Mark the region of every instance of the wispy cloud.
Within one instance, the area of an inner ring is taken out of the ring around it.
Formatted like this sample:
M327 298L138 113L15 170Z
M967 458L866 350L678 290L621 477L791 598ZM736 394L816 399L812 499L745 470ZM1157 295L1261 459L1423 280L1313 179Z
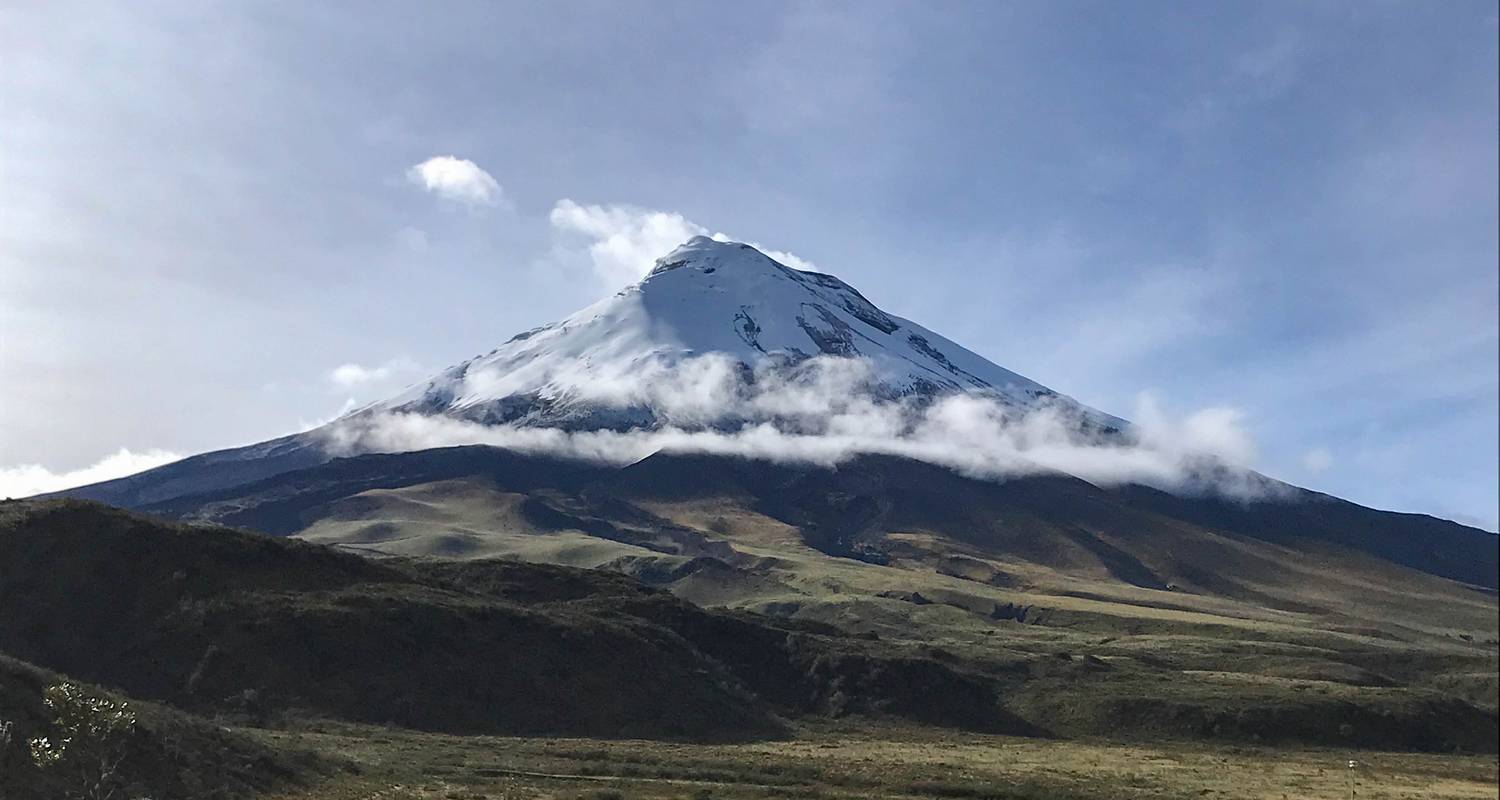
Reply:
M91 465L77 470L56 472L40 464L24 464L8 467L0 467L0 498L18 498L61 490L126 476L181 459L181 455L163 450L150 450L137 453L124 447Z
M1320 473L1325 471L1333 465L1333 456L1327 448L1319 446L1308 450L1302 457L1302 465L1309 473Z
M1302 50L1301 35L1296 30L1287 28L1279 31L1269 40L1244 52L1235 60L1235 72L1243 78L1279 88L1294 77Z
M395 238L398 245L404 250L411 253L425 253L431 245L430 237L425 230L412 226L404 226L397 231Z
M410 377L420 371L420 367L412 360L404 357L398 357L377 366L366 366L352 362L343 364L333 369L327 378L336 386L345 389L363 388L375 384L384 384L396 380Z
M583 236L590 240L587 249L595 272L602 281L612 287L636 281L647 273L653 261L690 237L707 233L705 229L678 213L653 210L626 205L582 205L566 198L557 202L549 216L552 226L559 231Z
M311 420L300 418L297 428L298 432L311 430L323 426L356 410L372 400L386 396L405 386L424 372L423 367L408 357L400 356L379 364L371 366L350 362L339 365L327 373L326 379L329 390L344 397L341 406L334 413Z
M710 233L710 229L687 218L682 213L643 208L626 204L585 205L564 197L556 203L549 216L553 229L566 234L585 237L589 242L587 250L594 272L609 289L636 281L647 274L656 260L693 236L706 235L721 241L742 241L722 232ZM789 252L765 248L753 242L748 242L772 258L788 266L801 269L814 268L810 262Z
M1238 114L1244 113L1259 104L1273 100L1295 86L1305 54L1302 33L1290 27L1276 32L1273 36L1243 50L1234 56L1223 74L1212 86L1169 114L1165 122L1167 128L1190 138L1203 135L1229 122Z
M432 157L409 168L406 173L408 180L434 194L470 206L495 206L502 198L502 188L496 179L473 161L449 155Z

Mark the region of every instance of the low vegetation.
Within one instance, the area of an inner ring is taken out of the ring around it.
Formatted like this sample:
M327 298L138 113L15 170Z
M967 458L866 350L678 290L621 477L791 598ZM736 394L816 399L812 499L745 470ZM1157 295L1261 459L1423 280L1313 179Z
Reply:
M1354 787L1360 800L1478 800L1495 797L1496 763L1492 757L1412 754L1336 749L1218 747L1187 743L1133 744L1003 737L846 720L798 725L792 737L778 741L709 745L639 741L456 737L335 725L309 730L259 733L279 744L292 743L343 755L355 766L313 789L277 794L277 800L352 800L374 796L394 800L499 800L505 798L668 800L782 798L849 800L860 798L999 798L1006 800L1185 800L1209 797L1221 800L1343 800Z
M317 785L328 778L328 763L307 751L231 730L159 705L126 699L115 692L84 684L0 655L0 798L11 800L131 800L138 798L245 798L292 787Z

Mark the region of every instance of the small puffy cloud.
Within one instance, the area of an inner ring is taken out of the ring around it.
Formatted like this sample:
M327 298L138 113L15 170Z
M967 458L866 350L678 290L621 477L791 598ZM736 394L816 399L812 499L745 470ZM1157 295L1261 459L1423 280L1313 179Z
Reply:
M397 358L376 366L369 367L354 363L347 363L334 368L329 375L329 380L338 387L345 389L353 389L387 382L416 372L419 368L414 362L406 358Z
M91 465L73 471L55 472L39 464L25 464L0 468L0 498L19 498L44 493L53 492L126 476L178 460L183 457L176 453L157 449L137 453L123 448Z
M397 357L380 364L372 366L351 362L340 365L328 372L326 376L330 393L345 396L342 405L333 415L311 420L304 418L298 422L298 432L304 432L325 425L363 407L365 403L391 395L420 375L424 368L407 357Z
M741 241L721 232L710 234L709 229L688 219L680 213L656 210L627 205L583 205L565 197L556 203L548 218L556 230L590 239L588 253L595 273L610 287L637 281L648 273L656 260L687 240L697 235L709 235L717 241ZM775 260L798 269L813 269L811 263L789 252L767 249L753 242L747 242Z
M501 186L491 175L472 161L450 156L434 156L407 169L407 177L413 183L444 198L472 206L494 206L500 201L502 194Z
M382 367L369 368L358 364L348 363L335 368L330 374L330 379L337 385L343 387L349 387L363 384L388 377Z
M1333 457L1330 451L1324 447L1316 447L1307 451L1302 458L1302 466L1311 473L1321 473L1332 467Z

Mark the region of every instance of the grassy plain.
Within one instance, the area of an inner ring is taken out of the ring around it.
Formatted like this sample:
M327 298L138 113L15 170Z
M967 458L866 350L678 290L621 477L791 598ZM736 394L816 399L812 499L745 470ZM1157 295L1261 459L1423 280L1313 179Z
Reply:
M1185 743L1144 745L1103 741L1061 741L979 735L865 723L801 725L790 740L723 745L601 740L446 736L340 725L300 731L253 731L269 743L314 749L345 765L338 775L309 788L275 796L276 800L489 800L535 798L615 800L637 798L987 798L1011 800L1061 800L1068 798L1210 798L1217 800L1336 800L1353 795L1362 800L1471 800L1496 797L1497 758L1327 749L1216 747Z

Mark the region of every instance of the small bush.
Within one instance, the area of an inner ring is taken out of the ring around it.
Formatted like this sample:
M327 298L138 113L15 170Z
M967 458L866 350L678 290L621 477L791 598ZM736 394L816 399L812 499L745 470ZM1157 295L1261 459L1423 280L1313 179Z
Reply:
M51 735L38 735L27 741L32 762L41 769L60 773L66 783L74 786L78 796L92 800L109 800L120 791L119 768L125 757L131 736L135 732L136 715L127 703L92 694L79 685L63 681L48 687L43 694L43 703L53 716Z

